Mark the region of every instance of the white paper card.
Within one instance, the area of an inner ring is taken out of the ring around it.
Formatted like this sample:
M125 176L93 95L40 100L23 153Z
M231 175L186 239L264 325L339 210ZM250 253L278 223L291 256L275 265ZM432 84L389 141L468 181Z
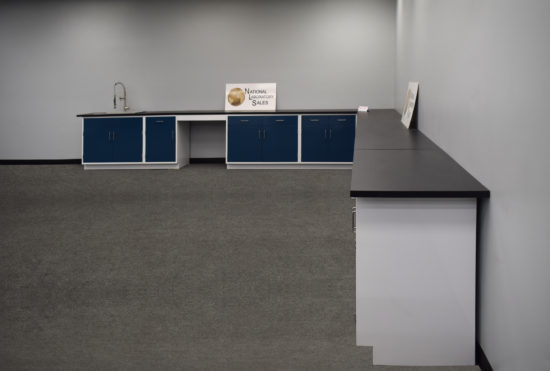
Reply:
M225 101L225 111L276 111L276 83L253 83L231 84L226 84Z
M368 106L359 106L358 108L358 112L368 112Z
M414 111L417 98L419 83L417 82L409 82L407 96L403 110L402 117L402 122L405 127L409 128L411 123L412 118Z

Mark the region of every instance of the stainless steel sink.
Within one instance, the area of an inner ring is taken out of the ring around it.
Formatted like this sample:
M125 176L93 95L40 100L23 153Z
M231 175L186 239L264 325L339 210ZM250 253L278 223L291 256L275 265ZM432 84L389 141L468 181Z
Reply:
M101 112L92 112L85 114L88 115L95 115L99 116L104 115L104 116L117 115L123 114L128 115L140 115L145 113L145 111L141 110L143 111L121 111Z

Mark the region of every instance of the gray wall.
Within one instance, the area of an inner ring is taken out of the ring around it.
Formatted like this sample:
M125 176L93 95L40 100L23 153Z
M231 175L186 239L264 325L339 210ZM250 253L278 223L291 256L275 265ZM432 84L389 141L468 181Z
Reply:
M127 84L130 108L141 110L184 109L223 109L225 83L230 82L276 82L278 86L278 108L348 108L363 104L380 107L392 107L395 52L395 1L382 0L306 1L239 1L141 2L137 1L17 2L0 4L0 159L39 159L80 158L81 137L78 113L112 110L113 83L118 80Z
M483 206L481 240L480 342L496 371L550 371L550 232L550 168L548 164L550 157L550 126L547 112L550 82L550 38L550 2L543 0L514 1L510 0L399 0L397 6L397 39L396 106L400 111L408 80L420 82L418 125L423 131L491 190L491 200Z

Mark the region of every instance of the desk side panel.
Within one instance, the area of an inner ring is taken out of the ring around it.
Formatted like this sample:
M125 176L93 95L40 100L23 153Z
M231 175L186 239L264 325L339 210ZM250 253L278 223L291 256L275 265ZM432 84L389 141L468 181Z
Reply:
M402 365L473 365L475 361L475 269L476 199L417 199L357 198L356 267L357 345L373 346L373 364Z

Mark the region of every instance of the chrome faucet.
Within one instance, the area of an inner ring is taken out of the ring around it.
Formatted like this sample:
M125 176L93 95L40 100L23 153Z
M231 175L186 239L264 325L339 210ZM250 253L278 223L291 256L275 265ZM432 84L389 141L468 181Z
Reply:
M114 90L113 105L115 110L117 107L117 93L116 89L117 85L119 85L123 88L122 96L118 96L119 100L124 101L124 105L123 108L126 112L129 108L127 104L127 100L126 89L123 83L121 82L115 82L114 85Z

